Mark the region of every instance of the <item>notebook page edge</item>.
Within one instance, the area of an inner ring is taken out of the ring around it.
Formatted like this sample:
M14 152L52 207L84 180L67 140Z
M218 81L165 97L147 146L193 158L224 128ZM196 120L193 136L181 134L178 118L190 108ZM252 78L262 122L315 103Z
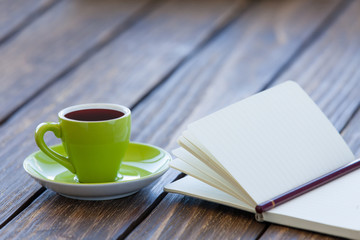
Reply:
M167 192L185 195L203 200L212 202L235 208L249 212L256 213L254 209L245 203L225 193L202 182L190 176L185 177L180 179L176 181L165 186L164 189ZM188 185L191 188L187 188Z
M170 166L175 169L193 177L205 183L238 199L250 205L250 203L230 187L219 180L213 176L210 176L199 170L194 167L181 159L182 158L178 158L174 160L173 160Z

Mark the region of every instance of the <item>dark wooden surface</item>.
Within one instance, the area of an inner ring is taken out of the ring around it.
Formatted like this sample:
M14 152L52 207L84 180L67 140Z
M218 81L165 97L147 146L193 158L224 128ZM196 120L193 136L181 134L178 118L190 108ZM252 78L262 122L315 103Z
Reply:
M258 1L236 0L167 0L115 1L77 0L73 1L29 0L0 0L0 214L0 239L43 239L47 238L80 239L261 239L335 239L331 236L265 223L256 222L253 215L239 210L192 198L163 192L163 186L180 176L178 171L170 170L157 181L130 197L108 201L81 201L68 199L42 187L25 174L22 168L23 159L37 149L33 139L33 132L38 123L45 121L55 121L57 112L66 106L89 102L116 102L131 107L133 114L132 140L155 144L169 151L177 146L176 139L188 123L238 100L286 80L295 80L308 92L337 128L356 155L360 155L360 2L348 0L266 0ZM49 143L58 143L57 139L49 137Z

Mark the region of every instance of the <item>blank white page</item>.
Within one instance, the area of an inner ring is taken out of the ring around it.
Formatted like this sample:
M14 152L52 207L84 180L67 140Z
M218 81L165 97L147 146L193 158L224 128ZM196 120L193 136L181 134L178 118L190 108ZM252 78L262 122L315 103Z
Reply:
M325 233L355 239L360 239L360 189L359 185L360 181L360 169L355 171L344 176L296 198L282 205L276 207L268 212L264 213L264 220L286 225Z
M202 145L241 185L257 203L260 203L346 164L354 160L354 156L340 135L322 112L306 93L295 82L287 82L252 96L212 114L189 125L188 130Z

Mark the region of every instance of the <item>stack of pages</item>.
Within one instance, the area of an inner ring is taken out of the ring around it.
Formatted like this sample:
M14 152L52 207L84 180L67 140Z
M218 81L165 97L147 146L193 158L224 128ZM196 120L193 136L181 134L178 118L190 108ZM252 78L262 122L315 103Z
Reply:
M166 186L165 191L178 193L226 205L246 211L255 213L255 207L259 204L354 161L355 157L335 128L309 96L295 82L287 82L236 103L188 125L187 129L178 140L181 147L172 152L177 158L171 163L172 167L189 175ZM264 221L360 240L360 170L356 170L346 175L281 205L263 214Z

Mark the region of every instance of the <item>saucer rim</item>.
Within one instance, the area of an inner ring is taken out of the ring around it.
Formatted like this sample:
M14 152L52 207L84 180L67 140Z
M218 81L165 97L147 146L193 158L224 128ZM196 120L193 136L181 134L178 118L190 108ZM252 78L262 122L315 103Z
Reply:
M40 150L34 152L27 156L23 162L23 167L26 172L33 178L38 181L42 182L46 182L51 184L60 185L68 185L82 187L88 187L99 186L97 187L106 186L117 185L126 184L130 182L132 183L136 183L138 181L142 181L148 179L154 178L155 177L159 177L165 173L170 167L170 162L172 161L172 157L171 156L168 152L161 148L150 144L137 142L129 142L132 144L141 145L151 147L157 149L161 152L165 154L162 158L168 158L168 161L164 164L165 168L162 170L158 172L153 173L146 176L137 178L138 179L133 179L122 181L121 180L112 182L96 183L71 183L54 180L50 180L46 178L42 178L34 175L29 171L25 165L28 159L33 158L34 155L42 151ZM49 146L50 148L55 147L62 145L61 143Z

